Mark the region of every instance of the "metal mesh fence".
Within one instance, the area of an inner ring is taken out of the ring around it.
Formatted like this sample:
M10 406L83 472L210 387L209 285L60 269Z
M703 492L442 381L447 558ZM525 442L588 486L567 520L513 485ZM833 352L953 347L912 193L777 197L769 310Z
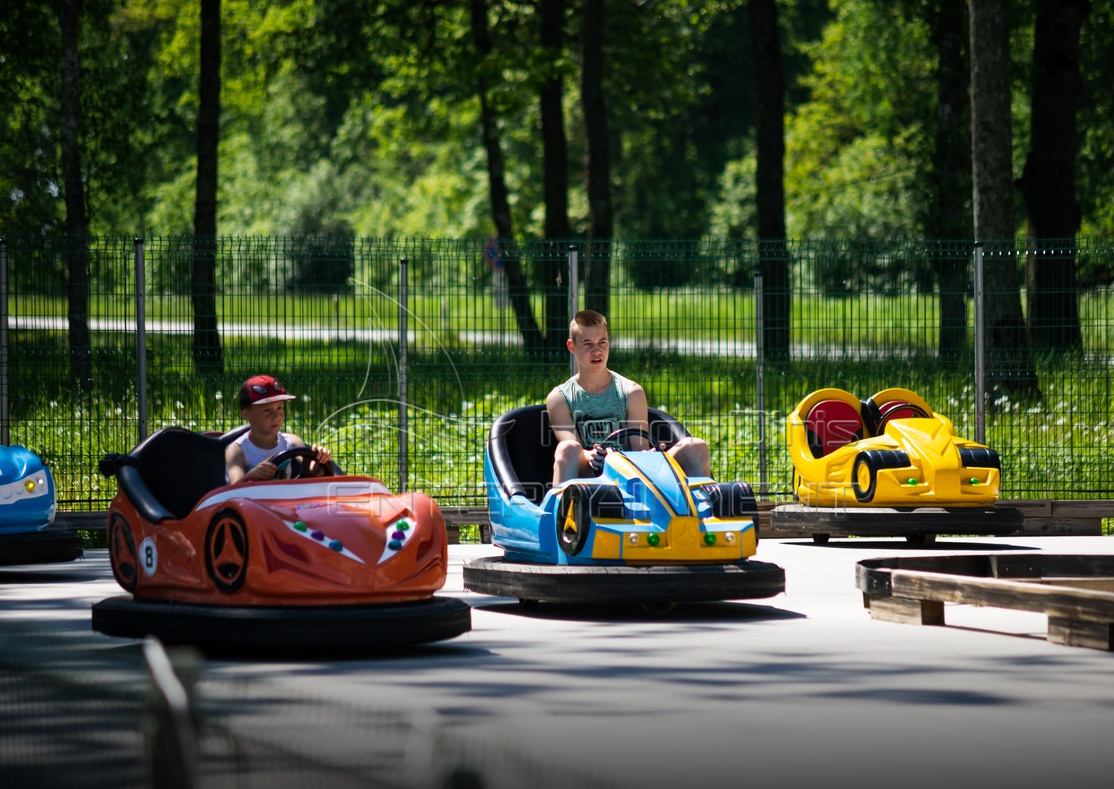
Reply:
M346 471L374 474L390 486L425 490L446 505L481 505L483 440L493 419L514 406L538 402L570 372L566 351L570 244L549 242L346 238L218 238L214 247L186 238L147 238L143 244L147 421L141 425L137 384L135 244L131 238L94 238L81 245L79 257L66 239L6 239L9 439L39 452L55 472L63 509L104 509L115 488L94 471L103 453L129 449L144 430L177 423L196 429L228 429L241 422L236 396L241 380L260 371L275 374L299 399L288 406L287 429L330 448ZM606 306L612 333L611 368L644 385L651 404L668 410L711 445L715 476L766 482L767 497L788 495L790 467L783 445L785 415L811 389L836 385L865 397L887 386L905 386L920 393L967 437L976 437L973 258L970 242L810 240L773 244L722 240L693 242L616 242L577 247L579 306L604 306L586 286L590 267L608 266ZM1068 243L985 245L986 441L1003 455L1005 497L1094 498L1114 492L1110 455L1112 331L1109 271L1114 270L1114 244L1087 239ZM215 268L215 293L191 294L192 271L208 253ZM194 321L210 302L218 331L198 348ZM89 332L85 346L71 321L75 305L87 304ZM399 304L401 258L407 259L406 305ZM88 389L79 387L82 354L89 358ZM85 271L86 295L71 272L77 262ZM405 395L405 435L400 435L400 393ZM399 330L405 312L405 355ZM763 274L759 298L754 275Z

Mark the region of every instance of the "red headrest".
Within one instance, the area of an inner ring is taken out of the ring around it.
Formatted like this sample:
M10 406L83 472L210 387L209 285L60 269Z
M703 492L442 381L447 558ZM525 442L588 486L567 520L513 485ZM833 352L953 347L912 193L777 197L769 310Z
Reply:
M926 418L928 415L917 405L900 400L893 400L879 405L880 422L880 426L884 426L886 422L892 419L919 418Z
M811 434L810 446L818 457L823 456L861 437L863 428L862 418L859 409L850 404L840 400L831 399L822 401L814 406L807 415L805 422Z

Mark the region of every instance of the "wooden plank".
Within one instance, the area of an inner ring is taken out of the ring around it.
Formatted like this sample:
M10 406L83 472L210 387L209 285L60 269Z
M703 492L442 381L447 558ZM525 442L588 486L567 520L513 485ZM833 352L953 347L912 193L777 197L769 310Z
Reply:
M107 529L108 512L57 512L55 517L54 526L58 528L90 530L94 531Z
M1101 536L1102 520L1098 518L1054 517L1047 518L1043 517L1035 518L1026 517L1018 534L1032 536Z
M897 597L864 597L872 618L883 621L905 624L940 626L945 625L943 603L938 601Z
M1114 578L1042 578L1026 579L1025 583L1053 585L1071 588L1090 589L1114 593Z
M1047 638L1049 642L1063 645L1099 649L1109 651L1114 650L1114 625L1110 622L1091 622L1050 616L1048 620L1048 627Z
M935 573L920 573L898 570L891 574L892 596L921 600L931 600L1032 611L1063 618L1093 621L1114 621L1114 594L1100 591L1073 589L1057 586L1043 586L1022 581L965 577Z
M1114 517L1114 500L1052 500L1051 505L1051 516L1055 518L1109 518Z
M488 515L488 511L486 507L460 507L448 506L440 509L447 524L466 525L483 525L489 522Z
M998 506L1013 508L1021 510L1025 518L1047 518L1052 516L1052 504L1050 500L1044 499L1036 500L1019 500L999 501Z

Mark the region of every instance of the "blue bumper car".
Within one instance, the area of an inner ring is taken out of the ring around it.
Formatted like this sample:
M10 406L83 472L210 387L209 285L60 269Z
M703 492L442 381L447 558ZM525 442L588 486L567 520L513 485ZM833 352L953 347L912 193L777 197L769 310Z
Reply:
M757 506L749 487L744 482L720 482L708 477L689 477L669 454L654 450L620 450L607 453L600 476L572 480L555 487L550 484L556 443L543 405L512 409L493 424L485 452L485 476L493 542L504 550L503 557L476 560L464 568L465 587L483 593L515 597L523 601L662 603L768 597L784 591L784 572L779 566L747 559L755 554L758 545ZM608 438L622 442L637 434L656 446L673 444L690 435L676 419L657 409L649 409L649 432L625 427Z
M21 446L0 446L0 565L39 563L69 561L82 555L80 538L72 531L51 529L56 507L56 494L54 481L50 471L36 454Z

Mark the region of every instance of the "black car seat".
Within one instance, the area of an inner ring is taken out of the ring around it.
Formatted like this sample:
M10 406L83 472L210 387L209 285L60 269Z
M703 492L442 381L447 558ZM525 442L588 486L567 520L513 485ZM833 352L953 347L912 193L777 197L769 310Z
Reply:
M488 450L497 482L508 497L517 494L524 495L537 505L551 486L553 475L553 464L557 440L550 427L545 405L533 405L512 410L499 417L492 426L488 442ZM648 412L649 431L655 444L664 441L672 443L690 435L686 429L673 417L658 409L650 408Z
M226 483L225 447L250 428L246 425L219 436L207 435L179 427L167 427L157 431L126 454L108 454L100 461L99 470L106 477L116 476L121 489L143 517L150 522L157 523L164 520L185 518L206 493Z

